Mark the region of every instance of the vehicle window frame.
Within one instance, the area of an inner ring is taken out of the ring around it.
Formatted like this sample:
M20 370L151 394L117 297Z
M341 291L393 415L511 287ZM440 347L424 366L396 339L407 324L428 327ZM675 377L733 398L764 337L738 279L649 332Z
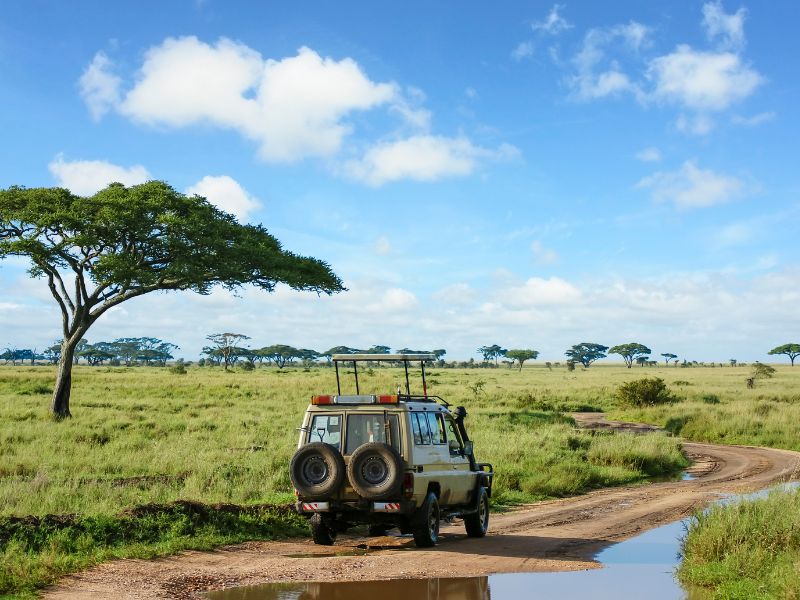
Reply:
M431 428L431 439L433 445L446 445L447 443L444 426L441 413L435 413L431 412L427 414L428 425L430 430L432 420L436 423L437 439L438 440L434 441L434 432Z
M343 429L344 433L341 448L343 456L350 456L361 445L369 442L364 442L352 450L348 450L348 438L350 417L377 417L382 420L384 416L384 412L360 412L345 413L345 419ZM392 413L387 414L389 425L389 439L387 443L403 456L402 445L402 436L400 424L399 415ZM396 432L397 440L393 440Z
M445 430L447 439L447 445L451 456L464 456L465 448L463 440L453 417L447 416L445 419L446 426ZM454 435L454 439L459 443L459 450L453 450L450 446L450 435L451 431Z
M306 444L322 441L333 447L337 447L340 453L343 447L344 433L344 418L343 413L329 413L316 413L312 414L311 422L308 427ZM328 418L328 423L325 430L330 426L330 419L333 417L339 417L339 440L338 445L320 440L316 429L313 427L314 423L317 419L323 417Z
M415 445L424 446L428 446L432 445L431 437L432 438L428 422L427 414L422 412L414 412L413 414L419 425L419 427L421 442L417 444L415 438ZM423 429L423 424L424 426L424 432Z

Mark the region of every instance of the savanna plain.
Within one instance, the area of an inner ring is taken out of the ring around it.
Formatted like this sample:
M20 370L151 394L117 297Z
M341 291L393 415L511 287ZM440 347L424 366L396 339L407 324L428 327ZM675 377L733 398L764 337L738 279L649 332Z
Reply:
M326 366L222 370L218 367L189 367L185 375L160 367L76 367L73 375L72 418L56 423L46 413L55 370L42 366L0 366L0 595L31 596L63 575L114 558L160 556L191 548L204 549L241 541L306 535L305 522L288 508L294 498L287 467L297 442L297 428L312 394L336 392L335 372ZM469 410L467 422L479 460L493 463L497 474L493 500L496 510L545 499L574 495L601 487L645 483L652 478L674 476L689 464L680 449L680 439L800 450L800 369L778 364L773 378L757 379L752 389L745 386L751 366L632 367L598 364L574 371L535 364L521 368L434 368L428 372L429 391ZM686 536L679 578L708 587L720 598L794 598L800 589L800 497L794 492L781 492L755 502L718 507L695 517ZM612 419L652 423L667 431L644 435L578 429L571 412L603 411ZM619 390L624 384L647 377L663 379L666 395L659 404L633 403ZM375 368L359 372L362 391L391 392L403 378L401 369Z

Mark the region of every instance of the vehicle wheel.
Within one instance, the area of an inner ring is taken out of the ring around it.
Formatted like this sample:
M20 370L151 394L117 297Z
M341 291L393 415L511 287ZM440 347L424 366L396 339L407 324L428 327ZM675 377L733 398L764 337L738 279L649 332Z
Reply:
M371 500L378 500L399 497L402 483L403 473L402 459L397 451L386 443L372 442L358 447L351 456L347 469L347 473L349 481L354 490L363 498Z
M374 524L369 526L368 535L372 537L378 537L386 535L388 530L387 526L380 524Z
M328 498L340 488L344 480L345 472L345 466L343 458L337 449L331 445L320 442L315 442L303 446L296 451L291 460L290 467L290 479L302 498L310 500L323 500Z
M433 492L430 492L425 501L418 511L417 517L413 532L416 547L422 548L434 546L438 542L439 536L440 512L437 497Z
M484 537L488 529L489 519L489 501L485 486L478 487L478 502L477 500L478 509L477 513L467 515L463 518L468 537Z
M313 540L316 544L328 546L333 545L336 538L336 533L335 529L329 526L322 517L320 513L315 513L309 520L310 527Z

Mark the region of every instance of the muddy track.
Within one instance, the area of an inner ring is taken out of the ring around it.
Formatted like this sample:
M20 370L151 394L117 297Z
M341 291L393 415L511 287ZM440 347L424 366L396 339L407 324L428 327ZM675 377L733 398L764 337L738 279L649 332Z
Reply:
M582 496L534 504L503 514L492 514L489 535L483 539L466 539L461 521L442 525L442 541L434 550L416 550L409 538L393 537L369 538L343 537L334 548L316 547L308 540L246 543L212 552L189 552L162 560L117 560L64 579L59 585L45 590L46 598L197 598L203 590L276 581L301 580L334 581L426 577L456 577L508 572L561 571L597 568L592 558L602 548L656 526L683 518L724 494L752 491L800 476L800 453L763 448L686 443L683 448L694 463L689 472L695 479L599 490ZM652 426L607 422L598 414L579 417L581 426L647 432Z

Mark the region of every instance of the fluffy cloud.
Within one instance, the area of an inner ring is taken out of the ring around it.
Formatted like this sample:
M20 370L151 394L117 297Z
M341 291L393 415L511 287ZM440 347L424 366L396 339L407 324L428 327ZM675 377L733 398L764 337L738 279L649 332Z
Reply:
M233 178L225 175L221 176L206 176L185 191L186 195L196 195L204 197L220 209L232 214L241 222L247 222L251 212L258 210L261 206L257 199L252 196Z
M532 30L539 31L552 35L556 35L573 27L559 12L565 7L556 3L550 10L548 14L543 20L532 23Z
M773 111L766 111L768 112L763 112L747 117L739 115L734 115L731 120L734 124L748 126L756 126L774 120L777 114Z
M116 165L106 161L94 160L86 160L66 161L60 153L48 166L51 173L55 178L58 186L65 187L75 194L83 196L89 196L106 187L111 183L117 182L128 186L140 184L153 178L144 166L136 165L127 168Z
M726 109L733 103L749 96L763 81L761 75L741 62L741 58L736 54L728 52L719 53L696 51L686 45L680 45L674 52L654 59L650 64L647 75L654 83L652 98L658 101L670 102L693 109L704 111L710 110L715 111Z
M79 80L79 87L81 95L88 107L93 120L98 120L119 103L121 79L112 72L112 63L104 52L98 52L84 71Z
M558 277L551 277L547 279L535 277L527 279L522 285L516 285L503 290L495 295L493 301L515 309L555 305L567 305L579 302L581 295L579 289L572 284Z
M394 83L373 83L353 60L324 58L309 48L302 47L296 56L277 60L264 60L259 53L244 45L223 38L212 46L193 37L168 39L147 51L138 79L119 106L120 112L136 120L149 124L176 127L205 123L235 130L258 143L260 156L266 161L293 161L309 156L330 156L338 151L343 139L352 130L345 118L354 111L366 110L391 102L400 95Z
M372 186L379 186L389 182L405 179L420 181L433 181L448 177L468 175L474 171L480 159L489 159L502 160L518 156L518 150L506 144L493 151L476 146L465 137L454 138L429 135L417 135L395 141L381 142L369 148L361 158L348 161L344 169L346 175L355 180L360 181Z
M652 197L655 201L661 202L668 201L681 208L691 208L706 207L726 202L742 195L745 187L743 182L735 177L717 173L709 169L700 169L694 161L686 161L679 170L670 172L657 172L639 181L637 187L650 189Z
M719 42L723 48L738 49L744 45L745 38L744 33L744 22L746 15L746 9L740 7L734 14L726 14L723 8L721 2L717 1L704 4L703 9L703 25L709 40Z
M511 53L512 60L520 61L530 57L534 54L534 44L530 41L525 41L519 43Z

